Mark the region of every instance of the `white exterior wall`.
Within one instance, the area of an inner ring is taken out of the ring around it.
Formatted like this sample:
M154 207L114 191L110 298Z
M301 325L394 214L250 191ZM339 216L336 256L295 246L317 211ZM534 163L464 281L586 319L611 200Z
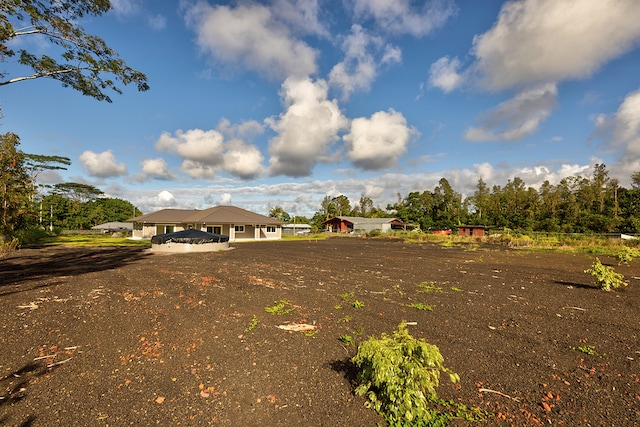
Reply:
M133 238L150 239L155 235L164 234L164 228L167 226L174 226L173 232L184 230L188 228L192 228L207 232L207 227L221 227L222 232L220 234L229 236L229 242L238 241L273 240L278 240L282 238L282 230L281 226L268 226L276 229L272 232L267 232L267 225L254 225L244 224L244 232L236 232L234 224L145 224L135 223L132 235Z

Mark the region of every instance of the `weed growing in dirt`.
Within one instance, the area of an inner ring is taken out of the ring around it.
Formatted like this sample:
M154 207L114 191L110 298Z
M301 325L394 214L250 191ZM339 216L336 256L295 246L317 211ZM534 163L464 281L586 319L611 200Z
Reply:
M405 294L400 288L400 285L393 285L392 287L394 291L398 292L399 295L402 296Z
M358 300L356 300L352 302L352 307L356 308L357 309L363 308L365 305L364 303Z
M355 394L364 395L368 398L366 405L381 414L391 426L443 426L455 415L448 412L442 412L431 407L431 403L443 404L436 392L441 372L448 374L451 382L459 382L459 376L443 365L444 360L437 346L428 343L422 339L416 339L409 334L405 324L401 323L391 337L384 334L379 338L372 337L358 346L357 354L352 358L352 362L359 368L357 375L358 385Z
M353 297L354 296L354 292L348 292L350 293L346 293L340 294L340 298L345 301L347 301Z
M600 357L604 357L605 355L604 354L600 354L596 351L595 346L591 345L581 345L583 346L573 347L569 347L573 350L575 350L585 354Z
M341 304L336 304L335 306L334 304L334 309L339 310L341 310L343 308Z
M437 286L434 282L423 282L418 285L419 289L420 288L419 292L427 293L434 292L441 292L443 291L442 287Z
M640 251L636 249L626 246L622 246L622 247L616 256L618 260L618 265L627 264L640 255Z
M590 268L583 271L592 275L596 280L597 285L603 290L609 291L613 288L617 288L629 285L624 280L624 276L620 273L615 272L612 267L603 265L597 257L596 257L594 262Z
M259 322L259 321L256 315L253 315L253 318L251 324L244 330L245 334L247 332L249 332L256 328Z
M405 304L405 306L419 310L426 311L433 311L434 307L430 305L426 305L422 303L413 303L409 304Z
M352 337L351 336L347 334L344 334L340 336L339 339L342 343L348 346L350 346L354 345L354 341Z
M274 315L285 315L290 313L296 309L291 306L290 302L286 300L279 300L281 301L276 301L274 306L265 307L265 311Z
M347 323L352 320L352 317L348 315L343 317L339 319L338 318L338 322L345 323Z
M462 292L462 289L454 286L453 285L450 289L453 291L458 292Z

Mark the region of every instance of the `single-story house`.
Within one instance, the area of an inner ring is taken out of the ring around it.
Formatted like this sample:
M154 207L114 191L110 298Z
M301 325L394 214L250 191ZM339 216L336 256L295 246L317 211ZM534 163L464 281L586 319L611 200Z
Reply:
M126 221L133 224L132 238L149 239L155 235L170 233L190 229L202 230L209 233L225 235L229 237L229 241L274 240L282 239L282 221L233 206L216 206L204 210L166 209L132 218Z
M106 222L108 223L101 224L91 227L91 230L97 231L105 233L116 232L127 232L132 233L133 224L126 222Z
M285 236L290 236L301 235L310 233L312 228L311 225L307 224L295 223L297 224L286 224L282 225L282 234Z
M484 237L485 235L485 225L466 225L458 227L458 236L463 236Z
M364 233L368 233L375 230L382 232L389 232L393 230L412 230L418 227L412 224L408 224L397 218L372 218L341 216L336 216L321 223L325 226L325 230L330 232L349 233L355 232Z

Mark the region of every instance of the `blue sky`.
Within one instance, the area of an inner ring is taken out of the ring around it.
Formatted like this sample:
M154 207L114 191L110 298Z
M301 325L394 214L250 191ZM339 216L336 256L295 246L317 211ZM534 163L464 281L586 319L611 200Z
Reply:
M148 75L151 91L140 93L129 86L109 104L98 102L46 78L0 86L0 132L19 133L24 152L70 157L72 164L67 171L42 175L41 182L73 181L95 185L109 196L129 200L146 213L163 208L205 208L220 204L231 204L265 214L276 205L292 214L312 216L325 196L347 195L354 206L362 194L382 208L413 191L432 190L443 176L464 196L472 194L479 177L491 185L503 185L516 175L535 188L548 179L553 185L569 175L589 176L594 163L606 163L611 177L628 187L631 173L640 170L640 4L635 0L600 1L586 0L457 1L363 0L180 1L112 0L112 12L80 22L88 32L101 36L131 66ZM47 54L49 48L37 40L21 40L16 46ZM14 78L25 71L5 61L0 67Z

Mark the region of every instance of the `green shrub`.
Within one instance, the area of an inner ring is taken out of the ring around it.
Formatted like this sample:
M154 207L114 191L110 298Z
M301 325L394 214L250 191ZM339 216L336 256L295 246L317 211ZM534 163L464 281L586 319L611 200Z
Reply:
M590 269L583 270L595 277L597 285L603 290L609 291L613 288L617 288L629 285L624 281L624 277L622 274L615 272L612 267L603 265L596 256L595 260Z
M20 246L27 246L35 244L48 237L47 231L40 228L34 227L32 228L27 228L16 231L15 236L18 240Z
M441 372L447 373L452 382L459 382L459 376L443 365L443 358L438 348L422 339L415 339L408 332L405 324L401 323L391 337L384 334L379 338L372 337L358 346L357 354L352 358L352 362L360 369L357 375L358 385L355 394L366 395L368 400L366 405L384 416L390 426L443 426L452 418L452 414L440 412L428 405L438 401L436 387L438 386Z
M622 246L622 247L616 256L618 260L618 265L621 265L622 263L627 264L640 255L640 251L636 249L626 246Z

